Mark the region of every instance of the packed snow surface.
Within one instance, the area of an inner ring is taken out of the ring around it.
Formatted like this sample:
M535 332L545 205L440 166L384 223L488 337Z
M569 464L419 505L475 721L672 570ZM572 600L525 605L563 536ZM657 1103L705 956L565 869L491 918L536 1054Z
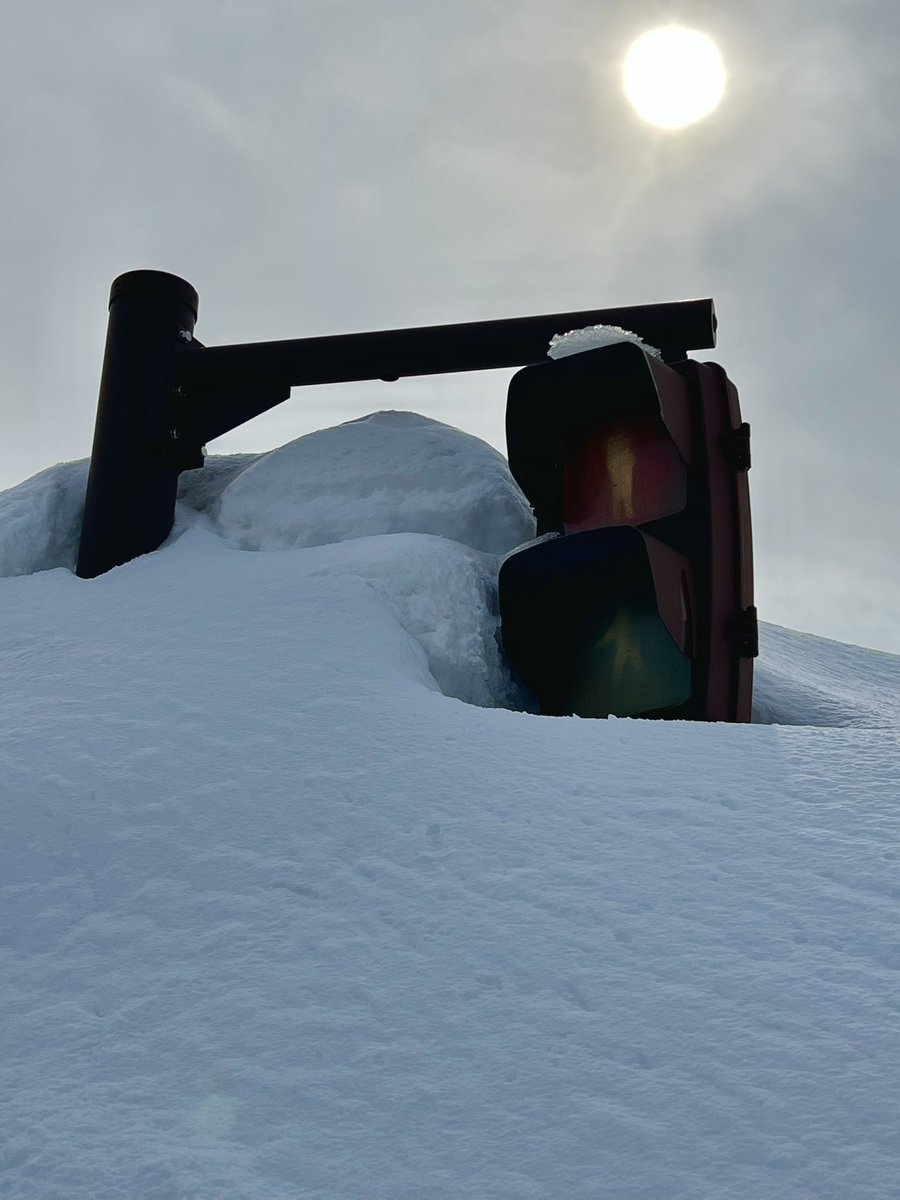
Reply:
M497 645L495 570L501 554L534 534L527 509L496 454L467 436L408 414L383 414L308 437L267 456L233 456L184 477L174 535L162 549L89 582L72 575L85 465L57 467L0 496L0 598L3 611L2 770L4 837L0 846L0 1194L13 1200L287 1200L294 1197L345 1200L896 1197L900 1173L900 816L900 658L763 626L754 726L538 717L508 675Z

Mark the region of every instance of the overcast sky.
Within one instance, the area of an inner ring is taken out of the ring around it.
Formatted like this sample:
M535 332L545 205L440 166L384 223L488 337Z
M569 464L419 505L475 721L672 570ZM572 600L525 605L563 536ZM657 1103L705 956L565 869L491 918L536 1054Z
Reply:
M900 653L897 475L900 449L895 341L900 273L897 192L900 179L900 11L895 0L767 0L743 1L471 0L32 0L5 13L0 59L3 176L0 392L3 414L0 488L90 450L110 282L121 271L150 266L187 277L201 295L197 335L208 344L355 331L704 296L715 297L720 345L702 356L721 362L737 385L753 434L752 491L758 602L763 619ZM380 408L410 408L502 444L507 371L295 391L288 403L212 445L211 451L269 448L305 432ZM672 21L703 30L717 40L729 74L726 97L711 118L667 133L640 122L622 96L621 61L635 35Z

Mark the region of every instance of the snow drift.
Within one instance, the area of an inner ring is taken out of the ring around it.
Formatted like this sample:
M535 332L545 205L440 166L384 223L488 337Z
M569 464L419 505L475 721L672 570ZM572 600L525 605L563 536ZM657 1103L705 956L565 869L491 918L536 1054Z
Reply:
M56 468L0 496L2 801L7 833L0 846L0 1041L5 1069L0 1105L0 1191L18 1200L338 1197L351 1200L475 1197L890 1197L898 1174L898 850L900 659L764 626L756 707L760 726L539 718L512 689L497 647L493 581L499 555L532 533L527 511L494 452L431 422L389 415L314 435L268 456L233 458L185 478L175 531L163 549L89 582L72 575L83 465Z

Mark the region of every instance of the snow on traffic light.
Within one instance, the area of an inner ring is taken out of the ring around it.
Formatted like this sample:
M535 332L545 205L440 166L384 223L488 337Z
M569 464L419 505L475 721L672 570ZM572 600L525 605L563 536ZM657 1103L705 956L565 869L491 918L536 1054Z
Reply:
M543 713L603 717L611 715L749 721L756 637L748 482L750 429L741 419L737 392L720 366L683 359L666 364L633 342L622 342L522 368L511 381L506 409L509 467L536 511L539 540L509 555L501 567L499 585L503 643L508 659L534 693Z

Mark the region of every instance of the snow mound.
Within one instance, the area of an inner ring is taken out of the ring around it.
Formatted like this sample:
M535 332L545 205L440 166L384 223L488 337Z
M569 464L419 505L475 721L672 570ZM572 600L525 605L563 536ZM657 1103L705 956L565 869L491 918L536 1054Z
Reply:
M0 494L0 577L24 575L60 568L75 571L90 460L83 459L52 466ZM208 457L203 469L183 473L179 478L178 505L190 511L204 512L217 500L221 492L236 476L259 458L258 453Z
M178 504L196 512L206 512L213 508L225 488L240 474L259 459L263 455L250 453L206 457L203 468L182 473L179 478L177 498Z
M594 325L556 335L551 340L547 356L557 359L586 351L611 345L625 341L632 342L648 353L656 357L661 357L660 350L644 342L637 334L613 325Z
M259 459L225 488L215 508L214 519L221 534L243 550L279 550L313 546L377 534L418 533L438 535L490 554L501 554L534 536L534 519L527 502L513 480L503 457L482 440L411 412L380 412L339 426L307 435Z
M80 534L88 467L87 459L55 465L42 471L20 484L0 493L0 577L26 575L61 567L74 570Z
M496 558L435 535L400 534L375 536L306 549L302 556L304 578L357 578L365 581L385 600L398 623L423 648L431 675L442 694L481 707L500 707L520 710L530 708L530 698L513 682L500 645Z
M879 727L900 724L900 656L846 644L763 623L760 628L760 655L754 671L753 721L761 724L798 725L828 727Z

